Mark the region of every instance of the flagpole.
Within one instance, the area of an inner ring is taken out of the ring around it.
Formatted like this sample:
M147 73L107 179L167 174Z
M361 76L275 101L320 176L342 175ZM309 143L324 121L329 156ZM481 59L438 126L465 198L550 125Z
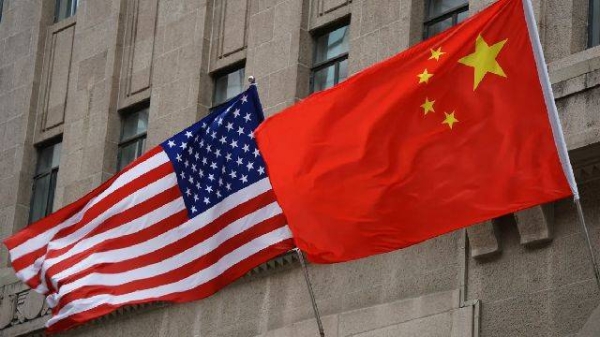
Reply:
M579 192L570 161L562 127L558 114L545 59L542 48L536 23L531 0L523 0L523 5L529 33L541 84L547 108L549 113L549 117L559 156L565 174L573 193L573 199L576 206L579 220L587 246L589 257L591 261L598 289L600 290L600 273L586 223L580 200Z
M325 337L325 334L322 322L316 301L311 282L309 277L308 270L302 251L298 248L294 248L293 250L297 255L302 267L304 276L306 282L312 305L315 317L317 324L320 337ZM250 85L257 86L256 82L256 78L250 74L247 79Z
M580 224L586 241L590 260L593 264L595 277L598 288L600 291L600 273L594 251L591 241L588 229L586 224L584 215L582 207L579 198L574 198L574 202L576 206Z
M294 248L294 250L298 256L300 262L303 270L304 276L307 286L311 299L314 313L317 323L320 337L325 337L325 333L316 301L311 282L309 277L308 270L302 251L298 248Z

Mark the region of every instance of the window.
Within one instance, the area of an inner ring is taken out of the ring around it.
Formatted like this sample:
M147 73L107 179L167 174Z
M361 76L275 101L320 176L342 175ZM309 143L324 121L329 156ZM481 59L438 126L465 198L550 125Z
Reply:
M29 223L34 222L46 216L52 212L53 203L60 158L61 142L39 149L37 164L33 184L32 198L29 217Z
M600 0L590 0L589 12L588 35L588 46L592 47L600 45Z
M0 23L2 20L3 4L4 0L0 0Z
M429 38L463 21L468 16L468 0L428 0L426 8L426 18L424 30L424 38Z
M233 71L220 76L216 77L215 81L215 85L213 99L213 107L216 107L242 92L244 90L244 86L245 68L241 67Z
M55 23L75 15L77 8L79 0L56 0L55 5Z
M348 78L349 27L346 25L317 37L316 42L313 67L311 73L311 91L314 92L329 88Z
M117 168L119 171L140 156L144 152L146 139L146 135L148 120L148 108L147 106L139 110L125 113L122 116L122 126L120 140L118 147L118 153Z

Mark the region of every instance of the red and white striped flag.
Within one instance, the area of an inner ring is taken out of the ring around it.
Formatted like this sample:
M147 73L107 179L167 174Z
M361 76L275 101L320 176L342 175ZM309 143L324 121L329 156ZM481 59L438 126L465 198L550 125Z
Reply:
M155 301L185 302L209 296L258 265L294 247L291 235L281 210L275 199L262 159L254 141L254 130L263 119L262 111L255 86L251 86L248 90L232 100L230 105L218 110L149 151L114 177L79 200L26 228L5 241L17 276L38 292L45 294L54 316L47 323L48 332L58 332L115 310L120 306Z

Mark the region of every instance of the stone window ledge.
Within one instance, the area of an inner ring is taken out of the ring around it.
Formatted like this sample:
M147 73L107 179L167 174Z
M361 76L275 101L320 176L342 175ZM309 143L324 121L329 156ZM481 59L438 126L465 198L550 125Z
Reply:
M548 64L550 74L551 82L555 83L567 80L584 74L595 70L600 69L600 46L596 46L552 62Z

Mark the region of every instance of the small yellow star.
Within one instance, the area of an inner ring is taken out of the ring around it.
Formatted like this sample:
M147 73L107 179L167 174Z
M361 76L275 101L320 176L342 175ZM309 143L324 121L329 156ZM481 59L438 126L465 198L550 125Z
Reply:
M428 73L428 70L426 69L425 68L424 72L416 76L419 78L419 84L424 83L428 83L429 79L435 74Z
M445 113L446 118L445 119L442 123L442 124L446 124L451 128L449 129L453 129L453 125L458 122L459 122L459 120L455 118L455 113L454 111L451 113Z
M458 63L474 68L474 85L473 90L475 91L481 82L488 73L491 73L506 78L507 76L502 68L496 59L506 43L508 39L496 43L490 46L486 42L480 34L475 41L475 52L460 59Z
M424 109L424 114L426 115L430 112L435 112L434 107L434 105L435 101L430 101L428 100L430 99L426 98L425 103L420 106Z
M443 52L442 53L442 49L440 46L437 50L431 49L431 56L429 59L429 60L434 59L437 61L439 61L440 57L445 54L447 53Z

